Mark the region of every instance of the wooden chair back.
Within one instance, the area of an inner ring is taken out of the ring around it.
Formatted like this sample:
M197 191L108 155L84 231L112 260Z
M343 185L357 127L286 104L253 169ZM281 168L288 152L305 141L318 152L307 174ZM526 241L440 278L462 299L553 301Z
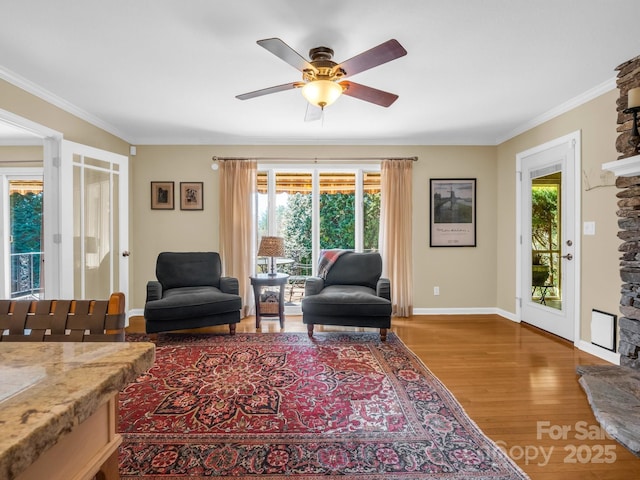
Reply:
M56 342L101 342L124 341L125 315L125 300L123 292L112 293L109 300L0 300L0 341L27 342L51 341Z

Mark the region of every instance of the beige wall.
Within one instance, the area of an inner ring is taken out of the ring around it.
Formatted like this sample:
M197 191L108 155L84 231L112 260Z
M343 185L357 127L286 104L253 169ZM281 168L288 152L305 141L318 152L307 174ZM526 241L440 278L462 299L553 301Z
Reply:
M0 167L15 167L19 166L30 167L41 167L43 158L43 146L0 146Z
M65 139L125 155L129 155L129 146L127 142L49 103L44 101L5 81L0 78L0 108L52 129L63 134Z
M461 308L494 307L496 300L496 215L496 147L368 146L147 146L138 146L132 169L133 188L132 205L133 226L132 235L132 267L134 273L130 295L132 308L143 308L146 282L154 277L155 261L158 253L164 250L216 250L218 246L218 173L211 170L211 156L262 157L350 157L417 156L420 160L414 164L414 227L413 234L414 256L414 299L416 308ZM428 213L429 178L462 177L478 179L478 246L474 248L429 248ZM181 181L204 181L204 211L180 211L177 203L174 211L150 210L150 181L174 181L177 190ZM436 285L440 287L441 296L433 297L433 289Z
M594 221L596 225L596 236L581 236L582 247L581 272L581 340L590 341L590 317L592 308L618 314L620 283L618 267L618 248L615 186L595 187L603 183L612 184L612 176L601 177L601 164L617 159L615 147L616 133L616 101L619 92L614 90L501 144L498 148L497 163L497 248L500 253L497 262L497 307L509 312L515 312L515 226L515 176L516 154L580 129L582 144L582 164L583 178L581 182L582 221Z
M413 146L139 146L136 156L131 158L131 243L130 308L143 308L146 281L154 277L155 257L162 250L218 250L218 173L210 170L211 156L290 157L349 157L418 156L414 172L414 303L416 308L498 308L511 313L515 312L515 157L517 153L577 130L582 130L582 155L583 169L592 187L600 183L600 164L616 159L615 142L617 91L613 91L495 147ZM582 237L582 339L587 340L591 308L617 313L619 290L615 188L582 188L582 221L596 221L596 236ZM429 248L428 211L429 178L477 177L477 248ZM127 142L0 79L0 108L29 119L62 133L66 139L126 155L129 149ZM150 181L176 181L176 194L181 181L204 181L204 211L180 211L177 203L175 211L151 211L150 206ZM433 286L440 286L440 297L433 296Z

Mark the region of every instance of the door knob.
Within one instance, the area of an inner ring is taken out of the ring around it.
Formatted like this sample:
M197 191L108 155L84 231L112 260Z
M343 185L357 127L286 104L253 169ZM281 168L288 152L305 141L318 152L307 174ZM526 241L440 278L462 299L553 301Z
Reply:
M122 256L125 257L126 257L130 256L130 252L126 250L122 252Z
M566 255L561 256L563 257L561 258L566 258L567 260L571 260L573 259L573 255L570 253Z

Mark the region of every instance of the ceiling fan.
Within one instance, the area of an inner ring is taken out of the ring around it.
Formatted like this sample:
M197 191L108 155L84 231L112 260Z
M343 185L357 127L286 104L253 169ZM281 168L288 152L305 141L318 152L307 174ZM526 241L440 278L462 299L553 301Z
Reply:
M339 64L332 60L334 52L331 48L323 46L314 48L309 51L310 61L304 58L279 38L270 38L256 41L258 44L297 69L302 72L302 81L293 82L262 89L236 96L240 101L291 89L301 88L303 95L311 105L318 107L322 110L333 103L343 94L381 106L388 107L396 101L397 95L343 79L404 56L408 53L397 40L393 39L387 41Z

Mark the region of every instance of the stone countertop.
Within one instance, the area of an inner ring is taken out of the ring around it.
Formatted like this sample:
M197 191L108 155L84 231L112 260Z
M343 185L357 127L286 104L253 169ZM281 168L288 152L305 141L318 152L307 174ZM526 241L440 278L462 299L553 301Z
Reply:
M152 366L155 355L155 346L151 343L140 342L86 343L15 343L1 342L0 347L0 423L2 434L0 438L0 479L13 479L35 461L41 453L52 446L63 436L89 417L114 394Z

